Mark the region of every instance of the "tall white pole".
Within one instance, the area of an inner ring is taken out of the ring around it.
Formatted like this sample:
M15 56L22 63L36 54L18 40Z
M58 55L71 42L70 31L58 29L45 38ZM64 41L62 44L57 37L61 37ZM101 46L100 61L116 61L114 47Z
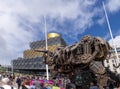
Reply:
M114 49L116 57L116 61L117 63L115 64L119 63L119 59L117 51L113 38L111 27L109 21L105 7L104 2L102 2L104 10L107 23L109 29L110 35L112 39L112 42Z
M45 28L45 36L46 46L46 50L48 50L48 45L47 38L47 34L46 21L46 17L44 16ZM48 69L48 65L46 63L46 68L47 80L49 80L49 76Z

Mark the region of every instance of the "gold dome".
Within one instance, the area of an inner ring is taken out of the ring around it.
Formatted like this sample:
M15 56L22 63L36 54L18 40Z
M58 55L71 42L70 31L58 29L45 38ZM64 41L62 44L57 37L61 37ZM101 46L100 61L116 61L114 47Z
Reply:
M47 35L48 39L51 38L57 37L61 36L57 33L50 33Z

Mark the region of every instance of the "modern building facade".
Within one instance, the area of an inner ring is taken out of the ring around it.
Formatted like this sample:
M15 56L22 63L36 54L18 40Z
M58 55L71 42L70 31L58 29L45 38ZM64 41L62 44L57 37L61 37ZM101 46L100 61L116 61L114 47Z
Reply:
M25 50L23 54L23 58L20 58L13 60L13 67L14 71L18 71L24 73L40 74L44 74L46 70L45 63L44 64L45 59L44 61L44 55L43 57L44 53L42 52L38 52L35 50L39 50L44 51L45 49L45 40L41 40L39 41L35 41L30 43L30 49ZM48 50L52 52L54 52L55 49L60 46L66 46L66 42L64 40L59 34L55 33L51 33L49 34L48 35L48 40L47 38L48 44Z
M114 48L112 51L111 49L111 58L117 59L116 58L116 56ZM120 57L120 47L116 48L118 55L119 59Z
M104 62L105 67L108 67L112 72L120 74L120 47L116 48L117 50L118 60L115 53L115 50L113 49L110 51L111 55L110 59L107 61L106 59Z

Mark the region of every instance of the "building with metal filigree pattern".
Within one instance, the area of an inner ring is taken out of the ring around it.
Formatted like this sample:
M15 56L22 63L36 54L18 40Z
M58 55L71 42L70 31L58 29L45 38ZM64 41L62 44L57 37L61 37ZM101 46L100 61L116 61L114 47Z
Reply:
M17 71L24 73L32 73L39 74L43 74L45 73L45 69L44 56L42 55L45 55L41 52L37 52L34 50L43 50L44 52L45 48L45 40L41 40L39 41L35 41L30 43L30 49L25 50L23 54L23 58L18 58L14 60L13 61L13 68L16 72ZM48 50L52 52L56 49L56 47L62 46L66 46L66 42L64 40L59 34L55 33L52 33L48 34Z

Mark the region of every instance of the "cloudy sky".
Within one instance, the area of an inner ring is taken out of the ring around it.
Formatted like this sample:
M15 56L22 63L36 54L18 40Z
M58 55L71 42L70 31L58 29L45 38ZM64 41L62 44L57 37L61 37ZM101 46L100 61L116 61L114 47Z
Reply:
M0 63L3 64L10 64L10 61L19 57L23 57L23 51L27 49L29 49L29 44L30 42L39 40L44 39L44 21L43 17L46 16L47 25L47 29L48 33L51 32L56 32L62 35L62 36L68 44L71 44L75 42L78 42L83 36L88 34L94 36L98 36L102 37L111 43L111 40L106 22L104 13L102 5L102 0L0 0ZM120 47L120 0L104 0L106 8L110 22L114 38L114 42L116 43L116 46Z

